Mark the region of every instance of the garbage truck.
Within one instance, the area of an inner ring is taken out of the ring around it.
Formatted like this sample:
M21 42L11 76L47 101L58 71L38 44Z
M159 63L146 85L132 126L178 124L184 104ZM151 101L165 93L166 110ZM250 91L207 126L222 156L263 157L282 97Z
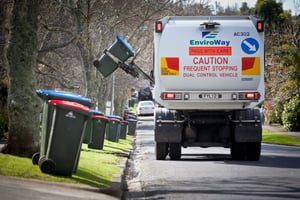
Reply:
M257 107L264 99L264 24L262 20L252 16L167 16L155 22L154 39L154 81L155 101L161 106L156 109L155 116L155 151L157 160L165 160L168 155L171 160L177 160L181 158L182 148L195 147L219 147L230 148L232 158L236 160L249 160L256 161L260 159L262 134L261 113Z

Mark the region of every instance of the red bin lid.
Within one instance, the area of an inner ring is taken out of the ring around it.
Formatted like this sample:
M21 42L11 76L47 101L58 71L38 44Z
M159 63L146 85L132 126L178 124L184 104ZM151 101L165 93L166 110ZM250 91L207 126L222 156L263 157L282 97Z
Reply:
M120 120L115 118L110 118L108 119L112 121L116 121L120 122Z
M87 106L85 106L75 102L66 101L62 100L49 100L49 104L50 103L54 105L58 105L68 107L77 109L89 112L89 107Z
M95 118L108 120L108 118L104 116L97 115L93 115L92 118Z

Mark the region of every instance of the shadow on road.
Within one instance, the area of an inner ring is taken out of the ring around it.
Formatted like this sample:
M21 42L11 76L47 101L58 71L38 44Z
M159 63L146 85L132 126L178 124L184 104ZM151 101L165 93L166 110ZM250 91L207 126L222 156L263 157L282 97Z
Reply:
M221 179L212 181L208 179L203 178L202 181L185 180L179 181L174 185L174 182L164 182L164 184L158 185L153 188L149 187L146 192L132 192L129 199L158 199L166 199L165 196L170 197L167 199L189 199L189 197L192 199L213 199L241 199L246 196L250 199L298 199L299 197L300 188L295 185L291 185L288 181L284 180L280 180L280 182L274 182L272 178L258 177L248 177L247 178ZM161 189L156 189L154 188L159 188Z
M257 166L264 167L280 168L299 169L300 167L300 159L299 157L295 157L289 156L290 157L275 155L262 155L259 161L253 161L237 160L233 160L230 155L226 154L182 154L182 158L177 162L184 161L198 162L219 161L224 161L224 164L233 165L239 165L252 166L259 167Z
M181 160L184 161L215 161L224 161L232 158L231 157L231 156L227 154L182 154Z
M229 160L225 160L225 164L236 165L242 165L253 166L257 167L258 166L262 167L275 168L280 168L299 169L300 167L300 158L298 157L290 157L275 155L262 155L259 161L241 161Z

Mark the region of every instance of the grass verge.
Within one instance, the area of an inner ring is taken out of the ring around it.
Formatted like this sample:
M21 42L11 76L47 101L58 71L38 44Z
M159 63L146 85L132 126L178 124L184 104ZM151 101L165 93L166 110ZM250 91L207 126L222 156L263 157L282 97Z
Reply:
M14 156L0 153L0 175L27 178L36 179L55 182L59 182L81 184L87 185L95 187L104 188L110 187L113 176L120 173L120 167L117 166L120 164L122 158L128 154L129 150L132 147L133 137L128 135L126 140L120 139L118 143L112 142L105 140L104 146L103 150L88 149L87 144L83 144L78 167L77 173L72 175L72 177L65 177L45 174L41 172L38 165L33 165L31 159Z
M300 146L300 139L298 138L287 135L286 135L279 133L269 132L269 131L264 129L263 131L263 135L262 142L267 143L276 144L289 145L296 146Z

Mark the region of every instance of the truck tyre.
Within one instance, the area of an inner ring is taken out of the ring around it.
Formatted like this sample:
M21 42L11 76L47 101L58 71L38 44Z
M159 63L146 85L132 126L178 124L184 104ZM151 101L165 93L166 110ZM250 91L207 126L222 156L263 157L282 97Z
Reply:
M231 150L231 155L233 160L244 160L246 156L246 145L243 143L233 143L230 150Z
M156 149L155 147L156 156L156 160L165 160L166 157L168 153L168 144L166 143L156 143Z
M260 159L261 149L261 143L247 143L247 160L252 161L258 161Z
M169 155L171 160L179 160L181 157L181 144L179 143L173 143L169 144Z

